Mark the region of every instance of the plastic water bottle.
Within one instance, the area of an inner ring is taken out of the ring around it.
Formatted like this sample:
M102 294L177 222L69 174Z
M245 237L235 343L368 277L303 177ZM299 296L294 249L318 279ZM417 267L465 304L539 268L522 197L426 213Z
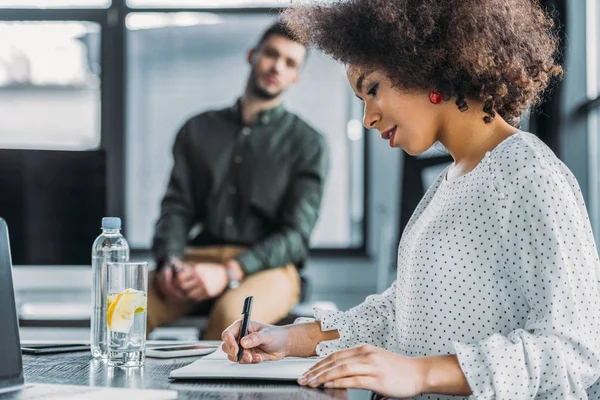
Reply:
M92 272L93 276L92 293L91 338L91 351L94 358L107 358L107 319L106 266L106 262L125 262L129 261L129 246L127 240L120 234L121 222L120 218L110 217L106 217L102 219L102 232L94 242L92 250Z

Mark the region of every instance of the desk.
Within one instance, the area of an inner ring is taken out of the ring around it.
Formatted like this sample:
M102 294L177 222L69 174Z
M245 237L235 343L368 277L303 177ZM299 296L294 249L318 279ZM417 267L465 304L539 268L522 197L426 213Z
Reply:
M53 355L24 355L23 360L26 383L46 383L149 389L169 389L178 391L180 399L210 399L279 400L283 399L348 400L359 398L370 398L356 393L350 397L346 390L322 390L300 387L291 383L266 383L212 381L203 383L196 381L173 381L168 379L169 372L195 361L197 357L170 359L147 359L145 367L141 369L121 369L109 367L101 361L93 359L88 352L77 352ZM3 398L11 399L17 396L8 396Z

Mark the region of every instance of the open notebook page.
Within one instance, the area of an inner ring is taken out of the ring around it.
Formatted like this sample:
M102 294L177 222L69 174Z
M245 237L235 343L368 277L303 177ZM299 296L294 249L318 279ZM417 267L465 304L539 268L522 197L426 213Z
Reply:
M217 351L202 358L185 367L175 370L170 373L170 377L176 379L224 379L263 380L276 380L295 381L299 378L320 359L315 357L309 358L286 358L282 360L274 361L267 361L257 364L239 364L229 361L220 346Z

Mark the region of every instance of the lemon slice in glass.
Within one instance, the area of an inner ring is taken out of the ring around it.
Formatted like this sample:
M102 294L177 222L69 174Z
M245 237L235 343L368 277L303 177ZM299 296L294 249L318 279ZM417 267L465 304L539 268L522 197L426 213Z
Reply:
M107 324L110 331L124 333L129 333L134 320L134 315L146 311L147 303L147 298L144 292L129 288L121 293L109 295L107 299Z

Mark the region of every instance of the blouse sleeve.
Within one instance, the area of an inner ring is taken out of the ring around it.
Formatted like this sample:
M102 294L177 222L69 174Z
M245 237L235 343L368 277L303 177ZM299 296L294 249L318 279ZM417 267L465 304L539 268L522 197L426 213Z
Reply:
M514 283L525 295L529 309L526 325L505 335L495 334L478 343L454 343L459 362L473 392L473 397L479 399L587 399L586 389L596 381L600 374L600 339L599 260L587 213L578 185L570 173L540 167L517 175L513 180L509 194L504 199L500 214L499 251L504 260L504 264Z
M397 339L397 333L395 318L396 282L381 295L371 295L361 304L345 312L326 310L315 308L315 318L320 321L322 331L338 330L340 338L335 340L322 342L317 347L317 355L324 356L339 350L355 347L364 344L370 344L392 350L396 347Z

